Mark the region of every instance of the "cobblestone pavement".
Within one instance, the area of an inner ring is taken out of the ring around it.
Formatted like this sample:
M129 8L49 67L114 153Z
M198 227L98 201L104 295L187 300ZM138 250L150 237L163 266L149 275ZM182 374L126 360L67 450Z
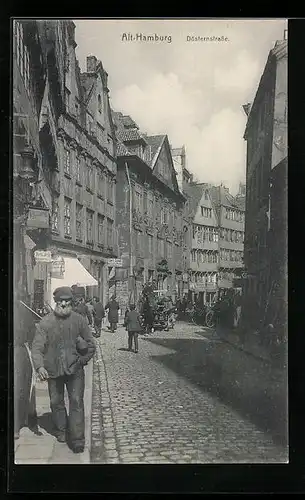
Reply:
M92 415L92 434L91 463L284 463L288 461L286 448L275 443L270 434L260 428L214 390L216 385L227 376L217 364L212 365L214 372L209 374L209 381L203 380L208 358L220 356L220 351L229 353L229 348L203 328L179 322L172 331L166 332L155 332L151 335L139 338L139 353L129 352L127 348L127 332L121 326L115 334L103 330L101 339L97 339L97 350L94 361ZM233 363L232 353L228 360Z

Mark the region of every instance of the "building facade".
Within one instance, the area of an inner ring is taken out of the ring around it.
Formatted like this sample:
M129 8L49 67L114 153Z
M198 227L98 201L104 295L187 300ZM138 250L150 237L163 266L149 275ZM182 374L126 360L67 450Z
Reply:
M187 193L188 201L186 208L191 225L191 236L190 240L188 273L189 275L189 286L190 298L194 301L198 301L202 304L211 303L217 290L219 253L218 244L219 234L217 216L211 200L210 187L207 183L199 183L197 184L186 184L184 187L185 193Z
M87 72L81 73L75 53L75 24L67 21L60 25L64 56L62 68L64 85L64 106L56 125L56 146L57 164L49 173L49 181L52 192L52 211L50 249L58 265L55 273L51 279L51 302L53 289L63 283L70 286L74 284L86 287L88 296L97 295L104 303L108 298L108 258L117 257L117 246L115 224L115 184L116 176L115 137L109 103L107 81L108 76L101 63L93 55L87 58Z
M190 298L203 304L212 303L218 290L241 286L240 282L243 269L244 210L244 195L241 185L238 196L233 197L225 186L214 186L204 183L189 183L184 188L189 200L186 204L186 210L192 230L189 258L189 282Z
M138 126L129 116L125 116L120 113L113 113L117 129L116 131L119 142L117 154L118 158L117 189L117 221L120 255L123 260L123 269L116 274L121 273L122 278L125 269L125 281L132 271L135 280L136 300L138 299L144 283L154 281L157 288L173 296L181 296L183 287L183 273L186 262L183 258L184 241L183 220L183 207L185 199L179 190L167 135L148 136L140 132ZM132 287L131 283L129 287L129 295Z
M287 161L287 40L277 41L269 55L253 103L244 107L247 117L247 122L244 138L247 142L245 252L245 262L247 274L244 290L245 301L251 314L251 321L253 328L259 328L262 323L276 323L278 318L282 316L281 312L286 309L287 277L286 267L287 257L287 221L286 217Z

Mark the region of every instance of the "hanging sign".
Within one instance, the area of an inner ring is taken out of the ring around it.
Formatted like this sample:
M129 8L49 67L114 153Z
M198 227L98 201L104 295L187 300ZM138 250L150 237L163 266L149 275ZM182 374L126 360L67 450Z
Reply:
M123 260L121 258L115 259L116 258L111 258L107 260L107 263L109 267L122 267L123 265Z
M54 278L59 279L63 279L64 277L65 267L65 263L63 258L62 257L58 257L52 261L51 277Z
M48 251L38 250L34 252L34 255L36 262L49 263L53 262L52 261L52 256L51 251Z
M28 214L27 223L27 227L30 228L45 228L45 229L49 228L49 210L45 209L30 208Z

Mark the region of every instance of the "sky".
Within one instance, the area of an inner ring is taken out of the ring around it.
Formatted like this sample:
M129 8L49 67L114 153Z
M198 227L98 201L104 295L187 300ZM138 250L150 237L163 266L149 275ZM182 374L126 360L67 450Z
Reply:
M110 102L113 109L132 116L142 131L150 135L167 134L171 145L175 148L185 145L187 167L197 181L226 185L234 195L238 189L239 182L245 180L246 157L246 144L243 138L247 118L241 105L253 101L269 53L276 41L283 38L287 23L286 19L250 20L186 20L76 19L75 39L77 44L76 53L82 71L86 71L86 57L93 54L100 60L108 74L108 82ZM227 41L190 41L189 37L223 37ZM155 35L168 37L163 41L144 41L143 35ZM126 40L128 34L139 35L137 40Z

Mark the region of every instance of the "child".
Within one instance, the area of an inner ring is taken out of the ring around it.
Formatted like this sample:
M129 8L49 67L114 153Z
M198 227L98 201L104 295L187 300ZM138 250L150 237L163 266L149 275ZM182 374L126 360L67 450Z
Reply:
M135 310L135 306L133 303L131 306L130 304L130 309L127 313L125 317L125 324L127 328L128 334L128 348L131 352L132 349L133 339L135 348L133 352L138 353L138 334L142 331L142 327L140 318L140 314Z

